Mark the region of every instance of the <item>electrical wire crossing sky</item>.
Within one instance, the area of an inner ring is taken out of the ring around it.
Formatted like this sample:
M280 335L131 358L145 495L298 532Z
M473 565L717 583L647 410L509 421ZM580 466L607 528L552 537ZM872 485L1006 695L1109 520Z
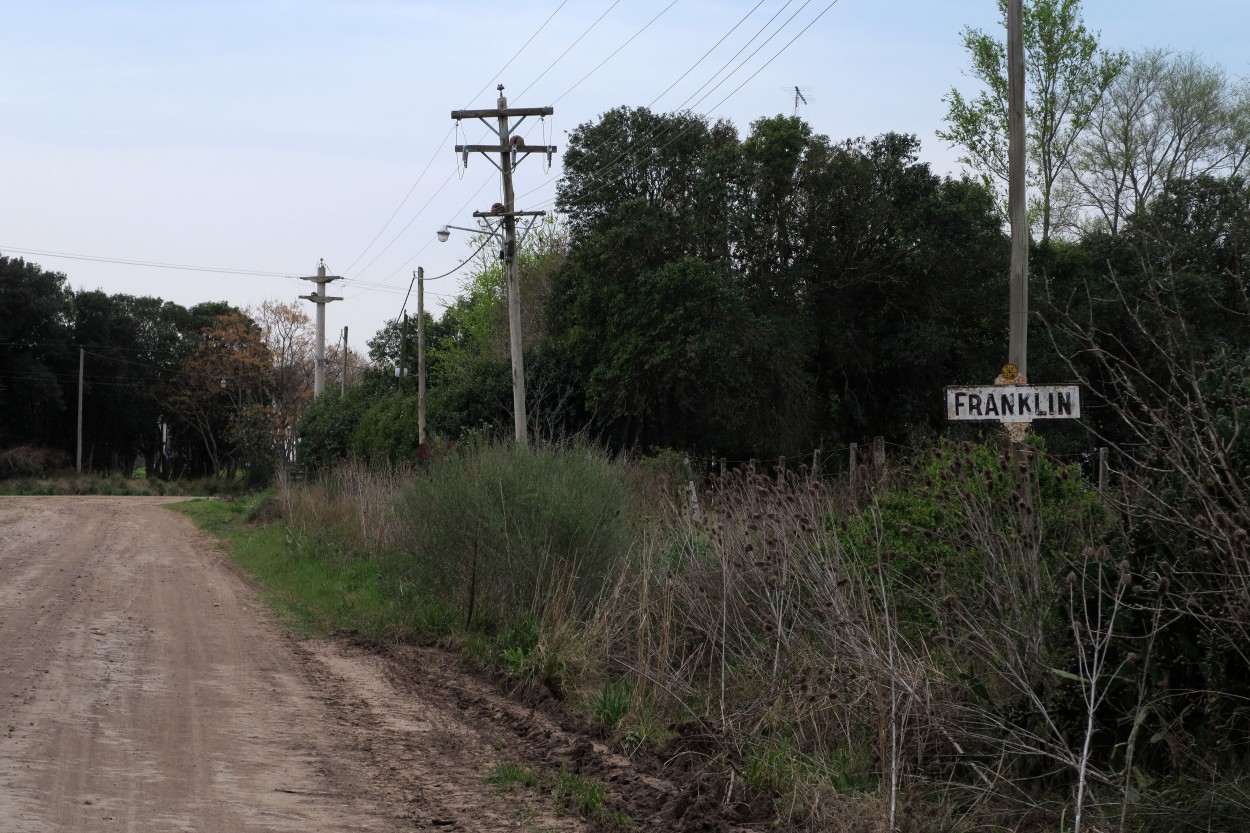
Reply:
M348 325L358 346L399 313L414 268L447 278L427 283L426 303L436 315L458 294L474 244L464 232L438 243L434 232L445 225L473 226L472 213L501 200L498 170L478 155L465 167L452 146L495 141L480 122L451 123L451 110L492 108L502 82L511 107L555 107L552 117L526 120L527 142L565 146L568 131L619 105L690 111L732 121L743 134L757 118L796 113L834 141L895 131L918 135L923 159L938 173L959 174L958 155L937 138L950 88L975 91L960 42L965 25L993 31L999 26L997 0L577 0L522 4L485 0L470 7L434 2L277 2L0 0L5 42L0 54L0 251L66 274L75 288L160 297L186 305L219 299L244 308L272 298L294 304L307 287L300 282L323 258L345 300L327 309L329 333ZM1111 49L1163 47L1222 65L1233 79L1250 77L1243 39L1250 26L1250 5L1241 0L1195 0L1188 2L1102 0L1083 4L1086 25ZM551 210L561 167L558 152L551 165L521 164L515 178L518 209Z

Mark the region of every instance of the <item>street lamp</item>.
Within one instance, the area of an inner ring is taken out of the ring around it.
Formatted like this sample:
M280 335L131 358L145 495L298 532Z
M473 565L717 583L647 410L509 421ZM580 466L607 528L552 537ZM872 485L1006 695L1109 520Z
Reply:
M448 224L443 226L436 231L436 236L440 242L447 242L450 236L450 230L454 229L469 232L475 234L488 234L493 237L498 238L498 232L493 228L474 228L462 227Z

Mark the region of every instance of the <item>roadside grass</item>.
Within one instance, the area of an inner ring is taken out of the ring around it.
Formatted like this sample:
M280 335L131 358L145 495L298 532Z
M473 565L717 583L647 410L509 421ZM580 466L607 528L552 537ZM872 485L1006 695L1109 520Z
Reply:
M309 635L325 635L338 631L351 631L378 642L410 640L426 634L446 631L450 620L436 603L423 604L414 598L412 588L401 588L375 563L345 556L330 534L314 538L293 535L282 524L263 524L252 522L269 496L255 495L232 501L195 500L170 507L189 516L199 527L226 542L231 557L265 588L265 599L299 631Z
M685 488L638 467L574 445L521 452L509 447L471 446L412 470L375 470L349 464L299 484L281 478L276 495L188 503L177 508L229 543L231 553L268 591L270 602L307 633L350 631L376 641L442 638L489 666L516 689L544 687L570 711L604 727L630 757L656 755L697 760L700 788L724 792L720 810L783 829L809 831L1055 829L1071 808L1073 767L1038 771L1036 759L1076 760L1070 743L1082 733L1076 658L1069 614L1091 616L1121 596L1075 584L1071 553L1097 554L1091 545L1108 536L1108 515L1076 471L1043 458L1021 469L1005 447L939 443L866 489L795 473L734 469L708 478L701 493L702 519L692 517ZM628 818L609 811L604 786L575 772L501 764L487 779L499 789L530 789L600 827L630 827ZM1114 795L1097 809L1108 820L1114 815ZM1118 764L1109 748L1100 752L1107 771ZM1026 635L1036 660L1015 646ZM1105 632L1128 650L1130 635ZM1194 802L1225 800L1209 789ZM1063 732L1038 734L1041 725L1058 725Z
M129 476L118 474L77 474L73 472L0 478L0 495L23 496L71 496L92 495L115 496L207 496L238 491L223 481L212 478L168 481L147 478L141 470Z
M633 820L626 813L609 811L605 806L605 786L598 780L584 776L564 765L555 773L541 773L518 763L497 763L485 780L501 793L507 793L519 788L548 795L553 800L558 811L573 814L608 827L628 830L635 826Z

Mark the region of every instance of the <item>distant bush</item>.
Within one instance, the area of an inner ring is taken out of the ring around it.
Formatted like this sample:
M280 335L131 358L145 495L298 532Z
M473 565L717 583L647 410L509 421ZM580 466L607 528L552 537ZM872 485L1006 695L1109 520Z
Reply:
M353 439L362 418L376 400L376 394L371 386L361 385L349 389L344 396L328 395L319 397L310 404L302 416L297 431L300 443L299 452L301 462L314 468L325 468L351 455Z
M31 477L44 476L69 467L68 455L63 451L56 449L28 446L19 446L0 452L0 479L16 477Z

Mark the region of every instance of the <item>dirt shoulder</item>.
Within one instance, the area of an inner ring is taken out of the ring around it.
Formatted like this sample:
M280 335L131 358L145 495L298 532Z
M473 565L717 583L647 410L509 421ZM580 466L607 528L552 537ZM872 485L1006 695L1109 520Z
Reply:
M715 830L728 826L733 814L719 796L700 789L691 772L655 758L632 760L610 747L593 729L542 698L519 699L457 656L434 648L377 649L348 639L314 640L292 635L259 600L257 590L225 554L186 518L163 507L171 498L0 497L0 767L0 818L11 831L339 831L464 830L468 831ZM550 789L502 788L487 781L500 763L542 773L582 773L604 787L605 813L589 822L551 800Z

